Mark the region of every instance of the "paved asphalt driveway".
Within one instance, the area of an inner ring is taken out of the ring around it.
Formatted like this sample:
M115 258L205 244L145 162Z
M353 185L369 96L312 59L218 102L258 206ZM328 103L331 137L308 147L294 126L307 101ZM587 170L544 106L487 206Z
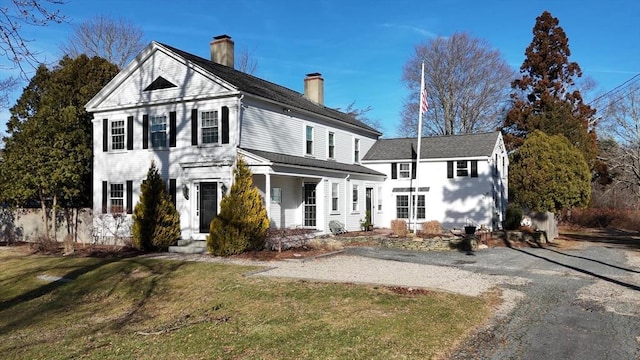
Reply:
M485 328L481 329L453 355L452 359L540 359L544 360L563 359L618 359L627 360L640 359L640 253L638 247L600 245L569 250L550 247L543 249L524 248L520 249L496 248L481 250L471 254L456 252L426 252L408 251L380 248L347 248L345 254L410 263L424 264L458 268L479 274L515 277L526 280L520 282L502 283L500 287L516 296L519 300L511 312L503 316L498 316Z

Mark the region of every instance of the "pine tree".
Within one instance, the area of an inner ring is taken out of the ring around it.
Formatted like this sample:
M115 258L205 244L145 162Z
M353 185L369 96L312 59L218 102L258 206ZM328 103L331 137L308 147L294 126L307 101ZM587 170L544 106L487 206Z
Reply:
M594 167L597 148L594 118L596 110L584 103L580 92L575 87L575 79L583 75L578 63L569 61L570 52L568 39L564 31L559 25L559 20L546 11L537 18L533 31L533 40L526 50L526 57L520 69L523 78L514 80L511 87L514 91L511 95L513 105L507 116L503 125L503 131L507 147L512 151L522 145L528 135L536 129L551 135L562 134L580 150L590 167Z
M166 184L160 175L153 161L147 173L147 177L141 186L141 193L140 198L134 209L132 234L133 238L133 245L138 249L147 251L164 250L170 246L175 244L180 236L180 221L178 212L176 210L166 189Z
M207 238L207 246L210 253L220 256L226 256L241 253L248 250L255 250L263 248L269 226L269 221L263 200L257 188L253 186L252 173L242 157L239 157L234 172L234 182L227 195L223 197L220 206L220 212L212 221L210 225L210 232Z

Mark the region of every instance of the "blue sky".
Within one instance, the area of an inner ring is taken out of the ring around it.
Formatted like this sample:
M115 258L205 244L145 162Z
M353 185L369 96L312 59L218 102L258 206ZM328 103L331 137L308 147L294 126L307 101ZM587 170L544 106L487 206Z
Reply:
M437 36L448 36L456 32L463 32L488 41L514 69L518 69L524 60L524 51L531 41L535 20L545 9L558 18L569 39L572 60L579 63L584 75L594 79L598 85L594 91L584 95L587 101L621 84L640 72L640 0L531 0L527 1L511 0L427 0L419 1L397 0L326 0L314 1L292 0L192 0L179 2L174 0L114 0L106 1L84 0L69 0L59 8L70 22L25 30L32 41L30 45L50 61L55 61L60 57L59 45L72 31L72 24L100 14L116 19L123 18L132 21L145 32L145 42L159 41L203 57L209 58L209 43L213 36L227 33L235 40L236 52L247 50L258 62L257 76L301 92L305 73L321 72L325 81L325 106L344 108L354 101L357 108L373 107L368 116L381 122L386 137L395 135L403 102L408 94L401 81L403 66L412 55L415 46ZM0 119L0 131L3 131L9 113L3 112Z

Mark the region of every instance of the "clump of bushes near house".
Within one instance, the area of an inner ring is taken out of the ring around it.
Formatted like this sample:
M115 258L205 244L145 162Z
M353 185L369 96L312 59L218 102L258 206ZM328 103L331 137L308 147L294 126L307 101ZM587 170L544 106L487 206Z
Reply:
M398 237L406 237L408 233L408 228L407 223L405 220L401 219L395 219L391 221L391 229L394 235Z
M519 207L511 205L507 209L504 224L504 228L507 230L517 230L520 226L524 215L523 210Z
M220 205L220 213L210 222L210 231L207 237L207 248L211 254L219 256L227 256L241 253L250 250L259 250L264 248L266 238L269 227L269 219L261 196L257 188L253 184L251 172L243 158L239 156L234 173L234 182L227 195L223 195Z
M149 251L165 250L170 246L176 244L180 236L180 228L179 215L167 191L166 184L160 175L153 161L147 173L147 177L141 186L141 193L139 201L135 206L133 216L132 239L133 246L138 250Z
M431 236L442 235L442 227L440 223L436 220L433 220L422 223L422 234L424 235Z

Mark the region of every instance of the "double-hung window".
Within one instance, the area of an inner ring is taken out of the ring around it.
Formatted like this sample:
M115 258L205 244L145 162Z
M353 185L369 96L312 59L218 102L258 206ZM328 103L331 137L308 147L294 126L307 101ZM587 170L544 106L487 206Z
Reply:
M468 168L468 162L463 160L461 161L456 161L456 175L459 177L464 177L468 176L469 173Z
M359 210L358 191L358 185L353 185L352 192L352 211L356 212L357 211Z
M167 116L150 116L151 134L151 144L153 148L162 148L167 147Z
M332 194L331 192L332 200L331 211L334 212L338 212L339 210L339 184L337 183L332 183Z
M407 195L397 195L396 198L396 218L401 219L408 219L409 217L409 196Z
M219 130L218 111L202 111L201 114L200 125L201 123L201 144L219 144Z
M357 163L359 162L360 158L360 140L356 138L355 140L354 138L354 162Z
M425 199L425 195L417 195L417 218L420 219L425 219L426 215ZM416 197L414 194L413 198L414 202L416 201Z
M111 122L111 150L125 150L125 120L116 120Z
M109 195L110 203L110 208L109 212L115 214L120 213L124 213L125 209L124 208L124 184L120 183L111 183L110 186L110 197Z
M328 158L330 159L334 159L335 155L335 133L331 132L329 132L328 137Z
M306 126L305 143L305 154L308 155L313 155L313 127L311 126Z
M398 176L399 179L407 179L411 178L411 163L399 163Z

